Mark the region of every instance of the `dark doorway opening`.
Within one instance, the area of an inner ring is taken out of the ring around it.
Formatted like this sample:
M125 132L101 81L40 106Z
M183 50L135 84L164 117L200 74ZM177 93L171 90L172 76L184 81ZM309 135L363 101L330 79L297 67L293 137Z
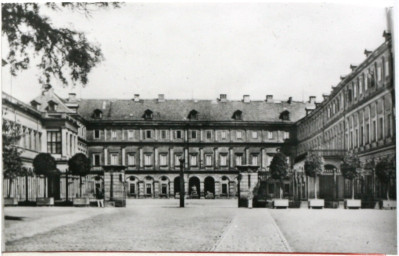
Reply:
M215 198L215 183L214 178L210 177L206 177L204 181L205 198L207 199L211 199Z
M200 182L199 178L195 177L191 177L189 180L189 194L190 198L197 198L198 200L200 193Z

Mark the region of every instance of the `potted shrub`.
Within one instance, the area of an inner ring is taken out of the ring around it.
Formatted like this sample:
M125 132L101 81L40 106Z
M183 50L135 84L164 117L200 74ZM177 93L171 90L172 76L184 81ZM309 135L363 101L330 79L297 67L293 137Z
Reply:
M385 185L386 190L386 194L387 200L382 200L381 203L381 208L386 209L391 209L396 208L396 201L394 200L390 200L389 192L390 192L391 183L394 183L391 185L395 186L396 176L396 166L394 158L389 159L387 158L382 158L377 164L375 170L376 170L376 174L381 183Z
M56 168L56 162L54 158L48 153L40 153L34 158L33 163L34 171L36 175L42 175L47 178L49 178L53 176L58 175L58 171ZM46 197L47 193L47 189L45 185L44 187L44 197L42 198L37 198L36 201L36 205L39 206L50 206L54 205L54 197Z
M284 180L287 176L288 172L288 167L287 158L283 153L279 152L273 158L270 165L270 173L272 178L279 181L280 196L279 199L273 199L273 206L274 208L281 207L288 208L289 204L289 200L287 199L283 199L283 192Z
M88 197L82 197L82 177L85 177L90 171L90 162L88 158L82 153L78 153L73 156L73 157L69 159L68 163L69 171L74 175L79 176L79 186L80 192L79 197L73 199L73 205L76 206L87 206L91 203L90 202Z
M17 148L16 146L21 137L20 126L8 121L3 120L2 129L2 137L3 143L2 147L3 167L3 178L9 180L9 189L8 187L6 198L4 198L4 206L11 206L18 205L18 200L17 195L11 196L11 192L13 181L19 176L27 175L27 169L23 168L21 156L22 151Z
M313 199L309 199L308 203L308 207L311 208L323 208L324 206L324 199L317 199L317 177L322 173L324 164L324 160L322 156L314 152L310 152L306 157L304 166L305 174L309 177L313 177L314 179L314 188L315 198Z
M352 194L351 199L345 199L344 204L345 208L361 208L361 200L357 199L354 198L354 183L355 179L360 177L361 175L361 170L360 161L357 155L352 153L347 153L349 154L346 154L340 166L342 174L345 178L350 180L351 182L352 190Z

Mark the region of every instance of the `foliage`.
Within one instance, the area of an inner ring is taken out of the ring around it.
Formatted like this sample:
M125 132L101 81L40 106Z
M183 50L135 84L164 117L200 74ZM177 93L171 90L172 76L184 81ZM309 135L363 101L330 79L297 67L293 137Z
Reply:
M88 158L82 153L78 153L68 160L69 172L70 170L73 175L83 176L86 176L90 171L90 162Z
M20 126L12 122L9 122L3 119L2 128L2 138L3 142L2 146L3 168L3 174L4 178L13 179L19 176L27 175L27 169L23 168L21 156L22 151L16 146L18 142L21 138L21 131Z
M272 178L280 181L280 182L287 176L289 167L286 159L287 159L285 155L284 154L279 152L273 158L270 165L270 170L271 176Z
M91 7L95 7L99 8L111 5L115 7L119 7L119 3L67 3L48 3L44 4L32 3L2 3L2 34L8 42L9 52L6 57L2 59L2 66L9 65L10 73L15 76L20 71L28 69L32 56L40 60L38 67L41 73L39 79L40 84L50 84L52 77L61 81L64 85L68 85L68 80L65 74L69 73L68 75L73 84L79 81L82 85L86 85L88 81L88 74L94 66L102 60L102 53L100 48L90 43L87 39L84 33L75 31L67 28L56 28L51 22L48 17L44 16L40 13L41 8L46 7L56 11L66 8L83 12L87 15L90 15Z
M341 169L342 175L347 179L352 180L355 178L359 177L361 173L361 166L359 158L356 154L351 153L347 153L344 157L340 167Z
M321 173L323 171L324 161L323 157L321 155L314 152L310 152L306 157L304 167L306 175L310 177L315 177Z
M378 178L382 183L387 184L389 183L391 179L395 180L396 178L396 164L394 158L383 158L377 163L375 168L376 170L376 174Z
M34 158L33 162L34 172L38 175L43 175L47 177L58 174L59 172L56 167L56 162L54 158L48 153L40 153Z

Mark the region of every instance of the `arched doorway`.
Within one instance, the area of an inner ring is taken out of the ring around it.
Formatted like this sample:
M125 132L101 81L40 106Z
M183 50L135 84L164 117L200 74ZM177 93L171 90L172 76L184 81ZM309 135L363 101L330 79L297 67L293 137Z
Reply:
M176 177L174 180L174 195L175 197L177 193L180 194L180 177Z
M229 177L223 176L221 179L221 197L226 197L227 199L230 195L230 184L229 184L230 182L228 178Z
M199 199L200 197L200 182L199 178L195 177L191 177L189 180L189 194L190 198L194 198Z
M324 167L324 171L322 175L319 176L319 194L320 198L322 198L326 200L334 200L336 197L336 185L334 179L334 173L336 173L337 169L334 165L328 164L327 163Z
M215 197L215 183L214 178L209 176L210 177L206 177L204 181L204 188L205 198L208 199L214 199Z

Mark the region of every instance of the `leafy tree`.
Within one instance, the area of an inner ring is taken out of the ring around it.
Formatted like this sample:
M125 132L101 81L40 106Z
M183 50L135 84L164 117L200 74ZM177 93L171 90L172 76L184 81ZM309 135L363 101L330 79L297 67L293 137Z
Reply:
M279 152L273 158L270 165L270 169L271 177L274 179L278 180L280 184L280 199L282 198L283 194L283 184L284 178L286 178L288 174L288 169L289 167L287 162L287 158L284 154Z
M381 159L377 164L375 170L376 168L376 174L378 178L381 182L382 183L386 185L387 195L387 199L390 200L389 196L389 192L391 180L395 181L396 179L396 164L394 158L389 158L388 157Z
M65 2L61 3L47 3L43 4L33 3L2 3L2 34L8 43L9 53L2 60L2 66L8 65L12 75L16 76L17 72L28 69L32 57L39 59L38 67L41 73L39 79L40 84L50 84L52 77L61 81L64 85L68 85L68 80L65 74L69 72L68 77L73 84L79 81L82 85L86 85L88 81L88 74L94 66L102 60L102 53L99 47L89 42L84 33L72 30L68 28L58 28L53 25L48 17L44 16L40 13L41 8L47 8L56 11L66 8L82 12L87 15L95 8L106 7L110 5L114 7L119 7L119 3L72 3Z
M35 174L39 175L43 175L48 178L49 178L58 174L59 172L56 167L56 162L54 158L48 153L40 153L34 158L33 163L33 165ZM46 194L46 187L44 187L44 194Z
M352 199L354 199L354 180L361 175L361 164L359 158L356 154L351 153L347 153L349 154L346 154L340 166L342 174L345 178L351 180L352 186Z
M306 175L310 177L314 177L315 179L314 185L315 193L315 200L317 197L317 192L316 179L318 175L320 175L323 170L324 163L324 159L321 155L314 152L311 152L307 154L305 161L304 167Z
M90 171L90 162L88 158L82 153L78 153L68 160L69 171L74 175L78 175L80 178L80 197L82 197L82 176L86 176Z
M12 122L7 121L3 119L2 126L2 138L3 142L2 146L3 168L3 177L10 180L10 184L9 188L7 192L8 199L11 195L12 181L19 176L24 176L28 171L23 167L21 155L22 151L17 146L18 141L21 139L21 131L20 126Z

